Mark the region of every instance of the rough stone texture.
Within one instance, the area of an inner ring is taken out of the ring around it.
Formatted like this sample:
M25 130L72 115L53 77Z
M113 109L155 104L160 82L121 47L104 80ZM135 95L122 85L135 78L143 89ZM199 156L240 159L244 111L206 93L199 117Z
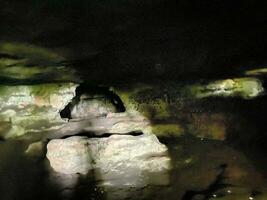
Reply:
M122 135L113 135L107 138L95 138L89 140L90 148L94 159L96 172L97 172L96 177L99 180L103 180L103 185L112 186L126 186L141 187L149 184L164 185L168 184L168 176L167 172L170 168L170 159L167 155L167 147L159 142L155 135L149 134L145 134L140 136Z
M47 136L49 138L60 138L60 137L73 135L81 133L90 133L95 135L110 134L126 134L132 132L148 132L149 126L149 121L144 117L138 113L129 113L111 113L105 117L96 117L89 119L71 120L61 128L55 132L52 133Z
M68 174L74 174L78 173L83 174L87 174L90 169L92 169L92 160L90 152L88 146L88 142L86 138L84 137L69 137L71 138L63 139L58 139L50 141L47 146L47 158L49 159L51 167L56 171L61 173Z
M88 118L92 117L105 116L109 113L116 112L116 108L115 107L111 102L110 100L104 97L100 98L82 99L72 108L71 113L71 118Z
M65 139L57 139L49 142L47 148L47 158L49 159L51 167L57 172L61 173L70 174L79 173L84 174L88 173L90 169L94 169L96 179L101 184L99 185L124 187L125 186L141 187L150 184L165 185L169 182L168 171L171 166L170 159L168 156L166 146L159 142L155 135L148 134L138 136L124 135L115 135L105 138L96 138L86 139L85 137L75 136Z
M63 124L67 121L62 120L59 113L71 100L75 95L75 90L78 85L71 83L64 83L60 84L46 84L34 85L12 86L1 86L0 89L0 121L10 125L10 131L3 130L1 134L5 137L12 137L22 135L28 132L35 132L42 131L59 128Z

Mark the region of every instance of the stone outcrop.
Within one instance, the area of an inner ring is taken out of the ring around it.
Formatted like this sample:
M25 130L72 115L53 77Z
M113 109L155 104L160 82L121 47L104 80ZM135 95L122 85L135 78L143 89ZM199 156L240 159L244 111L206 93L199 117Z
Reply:
M136 187L142 187L150 184L165 185L169 182L168 171L171 166L170 159L168 155L166 146L159 142L155 135L149 134L144 134L139 136L123 135L114 135L104 138L88 138L79 136L75 136L64 139L55 139L49 142L47 146L47 158L49 159L51 167L57 172L61 173L70 174L80 173L83 174L89 173L90 169L93 169L96 180L99 181L99 185L122 187L127 187L131 186Z
M59 84L45 84L33 85L11 86L0 86L0 121L5 124L8 128L2 131L0 134L3 137L12 137L22 135L28 132L37 132L60 128L66 121L61 118L59 113L71 100L75 95L75 90L78 85L71 83L63 83Z

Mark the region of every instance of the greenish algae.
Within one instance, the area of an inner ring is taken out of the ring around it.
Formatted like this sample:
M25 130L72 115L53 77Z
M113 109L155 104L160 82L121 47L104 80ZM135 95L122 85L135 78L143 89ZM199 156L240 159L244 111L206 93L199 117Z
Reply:
M27 44L21 43L12 43L2 42L0 45L0 52L3 56L0 59L0 65L1 77L10 79L27 80L42 80L46 82L47 78L50 81L79 81L78 77L75 70L73 68L62 65L65 60L63 56L58 54L52 50L45 48Z
M185 134L185 130L178 124L154 124L156 125L151 125L152 129L152 133L158 136L159 137L177 137Z
M186 86L183 90L185 94L186 93L190 96L194 98L219 97L240 97L246 99L251 99L256 97L260 95L264 92L264 89L261 80L256 78L250 77L244 77L246 78L241 78L229 79L214 81L207 84L195 84Z
M0 86L0 123L8 123L11 125L11 129L7 132L1 134L6 138L19 136L25 134L29 132L40 132L51 129L56 129L60 127L67 122L60 118L59 112L74 98L75 94L75 90L78 85L71 83L55 83L51 84L28 85L12 86Z
M47 48L37 46L30 44L25 43L7 42L1 42L0 45L0 51L1 53L10 55L21 58L25 58L29 61L33 63L56 63L60 62L64 60L64 57L58 54Z
M267 74L267 67L262 67L264 68L259 68L245 71L245 73L243 74L250 76L265 75Z

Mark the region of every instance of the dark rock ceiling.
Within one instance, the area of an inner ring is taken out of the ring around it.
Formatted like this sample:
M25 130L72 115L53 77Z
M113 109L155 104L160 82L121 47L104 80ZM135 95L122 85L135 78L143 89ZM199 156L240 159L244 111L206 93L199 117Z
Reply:
M75 68L84 80L100 81L116 81L120 82L129 81L162 80L184 80L238 76L245 70L266 65L267 37L267 7L258 1L253 0L247 1L235 0L153 0L75 0L10 0L1 2L0 13L0 36L2 42L16 42L36 45L49 48L53 51L62 54L65 58L64 63Z

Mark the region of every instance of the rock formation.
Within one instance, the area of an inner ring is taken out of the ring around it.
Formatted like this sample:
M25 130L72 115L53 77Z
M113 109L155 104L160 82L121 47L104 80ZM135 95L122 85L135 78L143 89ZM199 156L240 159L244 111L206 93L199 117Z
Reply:
M168 154L168 150L165 145L160 143L156 136L152 132L152 128L148 119L136 111L128 112L120 112L116 113L116 109L109 99L105 97L93 96L96 98L88 98L88 95L81 95L78 101L73 101L70 109L71 113L70 120L57 130L43 135L43 139L51 139L47 146L47 155L51 168L53 169L51 173L53 178L58 180L61 188L74 188L79 176L80 175L94 178L98 185L109 189L120 188L141 188L148 185L168 185L170 180L169 173L171 166L171 161Z
M59 84L42 84L34 85L12 86L0 86L0 122L11 126L7 129L3 130L0 134L4 137L13 137L22 135L31 132L41 132L53 129L57 129L67 122L61 118L59 113L71 100L75 95L76 84L68 83L61 83Z
M171 167L170 159L168 155L166 146L160 143L154 135L150 134L144 134L139 136L123 135L115 135L105 138L90 138L75 136L64 139L55 139L50 141L47 146L47 158L48 158L52 168L57 172L65 174L74 174L78 173L83 174L88 174L92 169L96 179L99 183L101 185L117 187L142 187L150 184L157 185L165 185L169 183L168 171Z
M71 118L75 119L76 118L89 118L96 117L105 116L110 113L114 113L116 112L116 108L115 107L112 103L111 100L104 96L95 96L97 95L87 96L84 95L80 97L80 101L76 104L75 104L71 110Z

